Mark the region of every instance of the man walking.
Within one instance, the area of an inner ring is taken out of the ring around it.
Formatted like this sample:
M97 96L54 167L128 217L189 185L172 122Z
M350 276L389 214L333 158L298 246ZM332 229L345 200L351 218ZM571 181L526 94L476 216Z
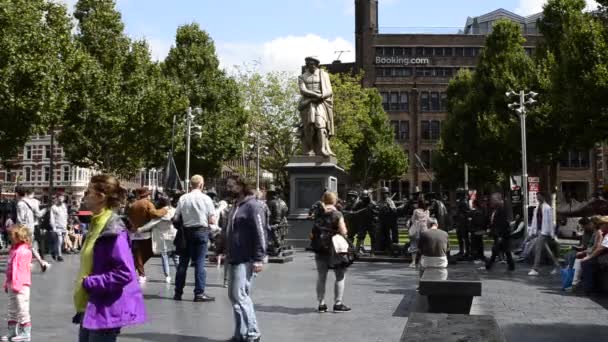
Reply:
M44 214L39 210L38 201L34 201L32 197L33 193L31 190L25 190L24 188L18 187L15 191L17 195L17 210L16 223L24 225L30 230L30 236L34 242L34 234L36 227L36 221ZM32 246L32 252L33 256L40 265L42 271L45 272L50 266L50 264L42 259L36 246Z
M191 179L191 191L180 198L177 205L174 220L181 231L185 244L184 248L179 251L180 259L176 275L174 300L181 300L185 284L187 271L190 261L193 261L195 268L195 279L194 302L206 302L215 301L214 297L209 296L205 293L206 273L204 266L209 244L209 234L211 226L216 224L215 207L211 198L202 192L204 185L204 180L202 176L198 175L194 175Z
M68 221L68 211L64 201L64 195L58 195L50 209L50 225L51 231L49 232L52 236L52 241L51 254L54 260L61 262L63 261L62 252L63 242L63 238L67 231Z
M494 193L491 197L490 202L491 212L489 226L491 236L494 238L494 245L493 245L491 258L487 262L485 268L490 271L497 257L500 253L504 253L506 257L509 271L513 271L515 267L510 248L510 226L506 216L503 199L501 193Z
M263 269L263 263L266 253L266 244L264 230L266 226L264 209L260 202L256 200L254 187L240 176L231 176L226 183L229 191L235 198L236 202L230 212L227 232L226 259L229 264L229 282L228 295L232 304L235 318L235 331L232 341L240 341L255 342L260 341L261 334L259 330L251 296L252 278Z
M555 236L555 231L553 223L553 213L552 209L546 201L544 194L538 193L537 198L539 205L534 210L532 221L532 229L536 230L537 239L535 244L534 255L534 263L533 267L528 274L530 276L539 276L538 271L544 249L552 261L555 267L551 272L552 275L557 274L559 268L559 262L552 252L550 245L554 240Z

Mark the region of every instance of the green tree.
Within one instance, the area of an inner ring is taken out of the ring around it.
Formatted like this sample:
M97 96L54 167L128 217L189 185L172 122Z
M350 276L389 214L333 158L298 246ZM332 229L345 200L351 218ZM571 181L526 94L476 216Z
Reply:
M286 166L291 156L295 155L300 148L300 143L294 132L295 127L299 124L299 117L297 108L298 96L297 78L290 73L282 72L272 72L264 74L242 68L238 72L238 80L245 107L249 114L249 132L247 146L252 146L258 138L262 150L260 162L261 168L270 172L275 176L274 183L284 189L289 189L289 181Z
M361 75L336 74L331 76L334 95L334 106L336 133L336 137L331 140L332 148L337 155L339 164L349 172L354 181L360 183L364 186L370 185L382 179L393 179L401 177L407 170L408 164L407 158L402 147L395 143L392 129L389 124L388 117L382 107L381 97L376 89L370 88L362 88L361 83Z
M584 12L585 0L550 0L545 6L543 16L539 27L545 38L540 59L546 73L547 102L551 105L551 118L560 125L553 132L562 150L569 148L591 148L596 142L606 140L608 127L608 58L608 32L606 27L596 15ZM599 1L605 6L607 1Z
M234 79L227 76L224 71L220 70L214 44L210 36L195 23L178 27L176 38L176 44L170 51L163 65L164 74L179 86L179 91L188 101L188 106L202 108L202 113L194 118L194 123L202 128L200 137L192 140L192 156L191 167L194 172L199 172L207 176L215 176L219 175L223 161L235 159L241 150L247 119L246 113L243 108L238 84ZM185 158L183 154L175 156L180 161Z
M74 50L71 35L71 24L65 6L42 0L11 0L0 2L0 159L5 161L16 156L18 149L23 146L32 134L46 133L48 129L59 121L67 105L68 99L66 88L71 79L69 69L73 59Z
M78 51L72 72L77 76L70 89L71 98L63 120L62 132L59 138L69 160L78 166L93 167L123 175L132 175L143 167L160 166L169 149L173 114L184 111L186 103L175 84L164 77L159 64L151 61L149 47L145 41L132 41L123 34L124 26L112 0L93 1L89 0L79 0L74 14L78 21L79 30L76 36Z
M521 142L519 118L507 106L513 99L506 98L505 93L510 90L531 89L538 89L540 83L537 68L531 57L526 54L523 46L524 40L519 25L509 21L502 20L495 23L492 33L488 36L475 72L461 71L448 85L448 109L449 115L443 126L441 156L445 161L439 164L438 174L445 176L455 164L467 164L485 181L491 181L499 175L506 176L521 169ZM529 117L536 124L528 126L528 151L530 156L540 157L542 149L546 149L546 141L541 141L539 131L545 128L545 122L537 110L530 110Z

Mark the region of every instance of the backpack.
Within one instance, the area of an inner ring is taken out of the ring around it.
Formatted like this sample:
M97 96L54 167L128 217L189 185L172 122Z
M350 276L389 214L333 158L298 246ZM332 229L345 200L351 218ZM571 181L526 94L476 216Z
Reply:
M49 207L45 212L40 221L38 225L38 229L42 230L46 230L48 231L52 230L51 223L51 208Z
M326 254L330 254L333 249L332 237L337 233L335 227L338 216L335 214L339 211L328 212L322 212L317 216L315 218L315 222L311 234L311 248L315 253Z

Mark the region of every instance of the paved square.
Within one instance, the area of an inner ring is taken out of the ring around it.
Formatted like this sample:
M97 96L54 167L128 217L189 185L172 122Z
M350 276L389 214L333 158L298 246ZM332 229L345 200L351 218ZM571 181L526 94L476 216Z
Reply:
M356 263L348 270L345 302L353 308L353 312L342 314L316 314L315 285L316 274L312 254L300 251L293 263L282 265L271 264L255 281L253 296L263 336L262 341L274 342L349 341L373 342L398 341L416 301L417 272L402 264ZM559 290L559 278L553 277L531 279L525 275L527 269L520 269L513 274L507 273L498 264L491 274L482 273L483 285L483 296L474 300L473 313L494 315L510 342L532 341L571 342L578 340L591 339L597 341L608 340L608 298L599 300L562 294ZM185 342L217 342L227 340L231 335L233 326L231 309L225 289L221 287L223 271L208 266L208 293L218 299L213 303L194 303L190 301L193 277L191 271L183 302L171 301L172 287L164 284L159 259L155 257L146 266L149 280L144 288L149 324L124 329L120 341ZM73 312L71 301L73 280L78 266L78 257L69 255L64 263L54 265L48 274L33 273L32 305L34 341L75 341L77 328L70 323ZM333 302L333 275L329 276L327 290L329 303ZM0 307L6 308L7 296L0 295Z

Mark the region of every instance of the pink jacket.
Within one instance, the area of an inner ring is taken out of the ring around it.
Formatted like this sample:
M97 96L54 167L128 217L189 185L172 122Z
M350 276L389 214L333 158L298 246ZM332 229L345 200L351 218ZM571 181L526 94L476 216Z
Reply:
M31 286L31 270L32 254L30 246L24 243L16 245L9 251L9 259L6 271L6 277L4 285L4 289L11 287L12 291L16 292L20 292L24 286Z

